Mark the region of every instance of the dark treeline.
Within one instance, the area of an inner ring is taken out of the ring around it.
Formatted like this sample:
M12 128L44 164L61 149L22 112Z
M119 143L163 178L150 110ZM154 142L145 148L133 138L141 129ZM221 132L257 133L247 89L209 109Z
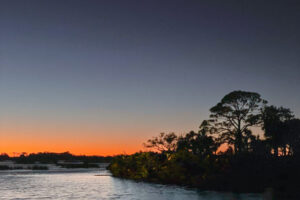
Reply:
M211 114L208 119L202 122L198 131L193 131L179 136L173 133L162 133L158 136L150 139L143 145L151 150L130 155L122 155L114 158L109 167L113 175L118 177L163 183L186 185L203 189L240 192L262 192L269 188L275 191L276 196L287 198L299 197L298 183L300 179L300 120L295 117L290 109L272 106L258 94L253 92L235 91L224 96L222 100L210 109ZM258 128L264 132L262 136L252 132Z
M28 154L24 153L19 156L15 157L10 157L6 154L4 154L0 155L0 161L9 160L11 160L17 163L22 164L33 164L37 162L47 164L56 164L60 161L70 161L68 162L76 161L80 161L86 163L109 163L113 157L109 156L105 156L107 157L101 156L96 156L74 155L68 152L60 153L56 153L44 152L42 153L34 153Z

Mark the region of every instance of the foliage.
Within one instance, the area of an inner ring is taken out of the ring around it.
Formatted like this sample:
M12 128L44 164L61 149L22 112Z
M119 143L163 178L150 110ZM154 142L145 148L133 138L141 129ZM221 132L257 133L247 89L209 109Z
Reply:
M4 154L0 154L0 161L6 160L10 159L9 158L8 154L2 153Z
M212 136L208 136L205 130L201 129L197 134L193 131L190 132L184 136L179 137L177 145L177 150L184 150L192 153L199 156L204 157L208 155L213 155L211 154L215 153L218 148L218 144L217 144Z
M112 157L108 156L107 157L99 156L79 156L73 155L68 152L60 153L56 153L44 152L42 153L35 153L27 154L23 153L18 157L9 157L8 155L4 154L0 157L0 161L3 160L12 160L16 162L16 163L29 164L33 164L37 162L42 163L48 164L49 163L55 163L53 164L59 163L57 162L61 160L68 161L81 161L85 163L86 164L99 162L97 163L109 163L112 159Z
M143 145L147 148L153 149L159 152L165 152L163 151L169 152L173 152L176 148L177 140L177 136L173 133L166 134L164 133L159 133L161 134L157 137L155 137L149 140Z
M218 104L210 109L211 113L209 120L205 120L201 123L199 132L191 131L184 135L177 136L173 133L167 134L162 133L157 137L148 140L145 146L155 152L140 152L132 155L120 156L114 158L108 168L114 176L137 180L152 181L161 183L176 184L198 187L202 189L225 190L240 192L263 192L267 187L271 187L280 192L284 199L294 195L300 196L298 188L293 182L300 180L300 119L295 119L291 111L283 107L267 106L267 101L263 100L258 93L239 91L234 91L225 96ZM254 126L262 127L265 133L263 138L253 135L251 129ZM224 151L218 151L221 144L229 147Z
M210 109L211 114L209 122L211 123L211 133L217 134L220 142L225 142L234 146L234 152L239 153L248 150L248 144L253 138L252 133L249 128L260 123L260 114L259 112L263 106L267 101L263 100L258 93L241 91L233 91L223 97L221 101L216 105Z
M294 117L290 109L285 108L281 107L278 108L274 106L267 106L262 110L263 128L265 132L265 136L270 144L274 151L274 155L277 156L279 155L278 149L281 148L285 152L287 144L285 143L289 142L286 139L289 121L294 118Z

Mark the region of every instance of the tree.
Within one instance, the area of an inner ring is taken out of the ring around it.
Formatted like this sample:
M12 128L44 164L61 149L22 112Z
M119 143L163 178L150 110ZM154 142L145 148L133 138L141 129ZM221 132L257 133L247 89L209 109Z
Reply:
M271 150L270 143L269 145L268 140L261 140L258 134L257 136L251 139L250 147L249 149L251 152L252 153L257 156L262 156L266 157L270 155Z
M262 111L263 127L264 132L265 130L265 137L270 144L274 152L274 155L277 156L279 155L279 148L281 147L283 154L287 153L286 152L286 142L288 127L287 121L291 120L294 117L290 109L285 108L281 107L270 106L266 106Z
M216 134L221 143L227 143L234 146L234 152L239 153L247 150L251 139L252 138L252 134L249 128L260 123L261 119L260 111L267 102L261 98L261 97L258 93L242 91L233 91L223 97L221 101L216 105L210 109L211 114L209 122L210 124L210 133Z
M300 119L291 119L284 122L286 130L286 134L283 135L283 138L284 142L288 147L288 154L291 155L300 155Z
M177 142L177 137L175 133L170 133L166 134L164 133L160 133L160 135L156 137L152 137L154 138L148 140L147 143L144 143L144 146L147 148L155 149L156 151L161 152L174 152L176 148Z
M213 155L211 154L215 153L219 146L214 140L213 136L208 136L206 129L201 125L198 133L191 131L184 136L179 137L178 140L177 146L177 150L185 150L191 152L196 155L198 155L204 157L208 155Z
M4 161L9 159L10 158L8 154L4 153L0 154L0 161Z

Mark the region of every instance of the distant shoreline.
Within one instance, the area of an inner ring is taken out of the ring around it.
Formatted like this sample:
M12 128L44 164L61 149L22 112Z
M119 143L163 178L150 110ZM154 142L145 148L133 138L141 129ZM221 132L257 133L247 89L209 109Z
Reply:
M67 152L63 153L52 153L44 152L46 153L28 154L30 155L24 154L17 157L10 157L6 154L0 154L0 170L48 170L49 168L54 169L64 168L68 169L83 168L106 168L108 164L106 164L111 162L112 157L92 156L79 156L73 155Z

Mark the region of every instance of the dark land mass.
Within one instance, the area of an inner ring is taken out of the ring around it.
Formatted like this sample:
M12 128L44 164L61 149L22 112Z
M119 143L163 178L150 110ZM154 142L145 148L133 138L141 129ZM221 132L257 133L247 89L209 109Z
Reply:
M27 154L25 153L19 156L15 157L10 157L6 154L0 155L0 161L11 161L17 164L31 164L33 165L25 168L20 166L14 167L10 167L6 165L0 165L0 170L25 169L38 170L45 170L49 169L45 166L38 165L41 164L54 164L61 167L66 168L97 168L99 167L98 163L110 163L113 157L109 156L87 156L81 155L79 156L70 154L69 152L59 153L53 153L45 152L43 153L37 153Z
M168 184L174 184L195 187L205 190L211 190L250 193L258 193L269 191L270 199L300 199L300 190L299 186L300 174L300 120L295 117L290 109L270 105L255 92L235 91L228 94L215 106L210 109L211 114L208 119L202 122L198 132L191 131L184 135L178 136L173 133L162 133L158 136L148 140L144 145L150 149L148 152L141 152L131 155L122 155L114 158L108 168L114 176L129 179ZM252 133L252 127L260 127L265 134L259 136ZM228 148L220 152L220 146Z

